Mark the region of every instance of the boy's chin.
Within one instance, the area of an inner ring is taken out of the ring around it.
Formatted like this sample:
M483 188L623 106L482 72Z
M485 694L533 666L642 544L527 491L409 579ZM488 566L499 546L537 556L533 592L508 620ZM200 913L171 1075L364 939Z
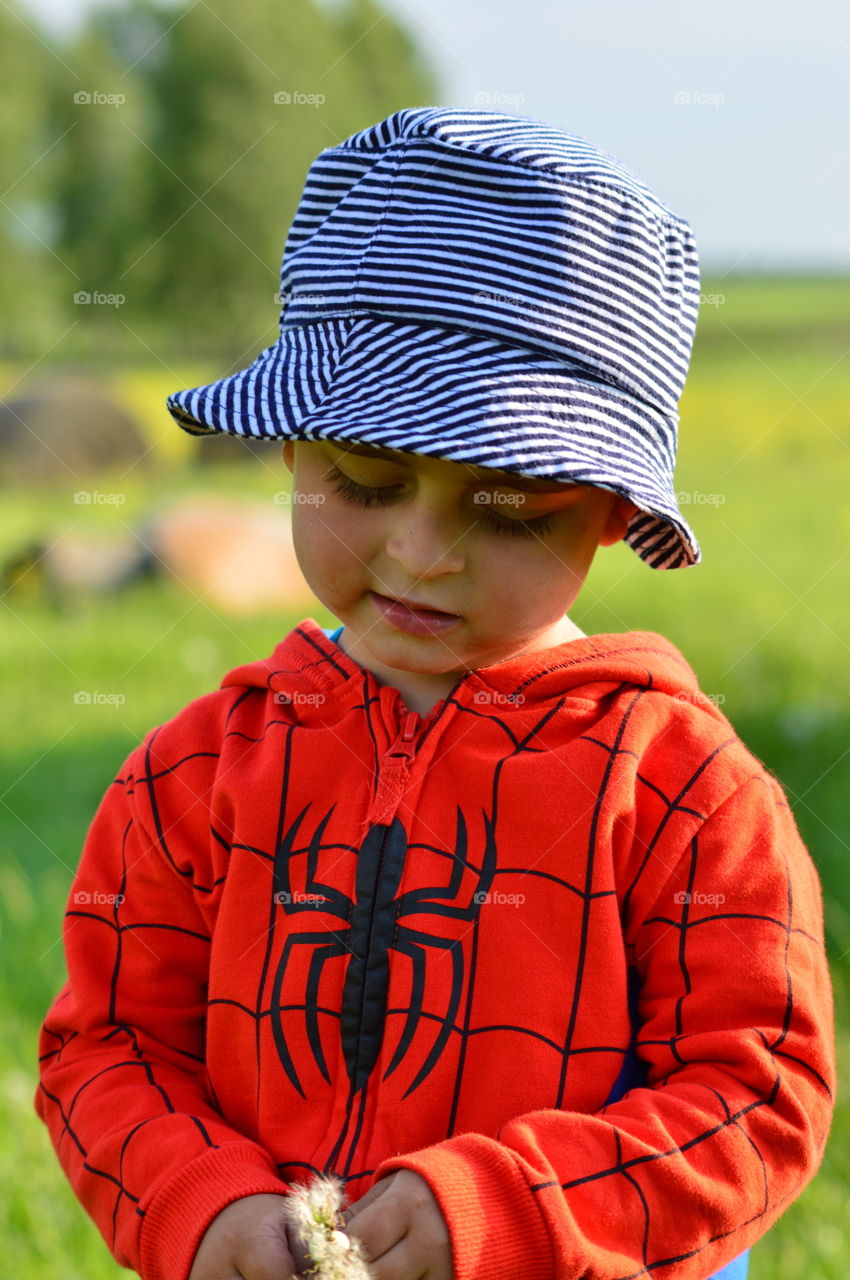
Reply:
M392 670L425 676L436 675L460 674L475 663L465 664L463 649L440 642L439 638L396 632L391 636L378 638L373 630L362 645L375 660Z

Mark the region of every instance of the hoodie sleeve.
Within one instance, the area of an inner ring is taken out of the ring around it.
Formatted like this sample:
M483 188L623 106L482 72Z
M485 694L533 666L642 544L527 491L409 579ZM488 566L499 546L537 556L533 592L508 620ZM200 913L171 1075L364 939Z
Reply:
M190 861L172 855L178 823L194 805L198 817L186 829L209 836L208 810L187 794L178 805L176 790L157 792L173 798L163 806L140 803L151 777L168 769L148 740L133 752L102 800L89 829L70 895L63 929L68 979L46 1016L40 1035L40 1084L35 1103L73 1190L97 1225L116 1260L148 1280L184 1280L207 1225L230 1202L252 1193L288 1193L267 1153L224 1122L207 1090L205 1067L205 1011L210 938L205 918L197 904Z
M764 1234L816 1173L830 1126L836 1080L831 983L824 950L821 884L778 783L765 771L744 782L697 830L684 849L657 846L657 880L623 927L640 979L637 1050L646 1068L646 1087L635 1088L593 1114L553 1109L517 1115L493 1137L468 1132L379 1164L375 1180L401 1167L413 1169L427 1180L445 1216L452 1240L456 1280L622 1280L670 1266L681 1280L704 1280L745 1251Z

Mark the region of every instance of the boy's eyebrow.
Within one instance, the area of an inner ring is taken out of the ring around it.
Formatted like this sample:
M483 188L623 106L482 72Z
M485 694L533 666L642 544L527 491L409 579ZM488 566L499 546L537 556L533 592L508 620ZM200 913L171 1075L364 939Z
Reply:
M548 481L485 468L468 467L476 480L498 484L535 493L558 493L569 487L569 482ZM353 444L343 449L343 453L353 453L388 461L404 461L407 455L402 451L396 451L376 446ZM330 441L337 447L342 447L335 441Z

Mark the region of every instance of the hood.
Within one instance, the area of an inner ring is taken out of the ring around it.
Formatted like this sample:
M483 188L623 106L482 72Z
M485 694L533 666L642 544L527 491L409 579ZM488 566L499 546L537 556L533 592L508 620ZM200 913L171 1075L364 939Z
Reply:
M657 632L630 631L598 634L473 670L459 677L448 697L467 706L493 693L499 697L500 714L566 698L597 702L625 686L648 688L700 707L724 721L723 713L700 690L696 675L678 648ZM288 706L299 723L326 722L339 719L351 702L362 702L365 696L378 697L381 686L374 674L359 665L328 637L314 618L306 618L296 625L267 658L238 666L225 676L220 686L269 689L283 708ZM438 702L426 719L436 715L446 699ZM384 696L402 698L395 689L387 689Z

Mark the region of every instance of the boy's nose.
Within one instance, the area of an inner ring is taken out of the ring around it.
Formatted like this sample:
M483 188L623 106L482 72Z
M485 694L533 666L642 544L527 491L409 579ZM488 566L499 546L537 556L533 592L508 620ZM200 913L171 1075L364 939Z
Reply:
M435 577L445 573L458 573L465 565L465 556L460 545L464 531L462 524L447 521L440 511L423 502L410 507L392 521L386 544L387 554L400 565L411 578L424 579Z

